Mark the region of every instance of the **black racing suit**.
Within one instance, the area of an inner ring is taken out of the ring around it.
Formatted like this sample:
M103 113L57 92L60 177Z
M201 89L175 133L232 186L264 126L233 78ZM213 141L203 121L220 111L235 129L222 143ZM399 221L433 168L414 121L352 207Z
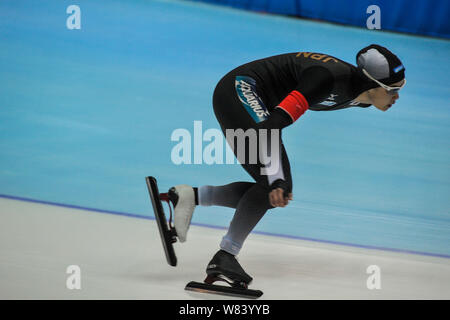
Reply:
M249 128L262 129L281 129L293 123L293 119L282 109L277 107L294 90L302 94L308 103L308 110L321 111L336 110L351 107L368 107L368 104L359 104L353 101L359 94L370 87L359 69L350 64L328 55L318 53L300 52L279 55L251 62L238 67L223 77L216 86L213 97L214 112L225 136L227 129L241 129L245 130ZM276 180L281 180L286 183L278 182L286 192L292 192L292 182L288 157L282 143L280 131L280 159L281 169L277 176L273 177L262 175L260 170L263 164L241 163L245 170L259 183L270 190ZM232 150L236 151L236 143Z
M214 112L224 134L227 138L227 130L246 132L250 129L260 132L267 131L266 141L257 134L257 140L245 137L245 157L239 156L239 139L235 136L227 140L242 166L253 178L256 182L237 182L222 186L200 186L201 205L223 205L237 209L229 228L220 245L221 249L236 255L248 235L268 209L273 208L269 200L269 192L275 188L282 188L286 197L292 190L292 180L288 157L281 138L281 130L295 121L307 110L322 111L336 110L351 107L366 107L370 105L357 103L353 100L361 93L375 86L366 79L361 70L341 60L324 54L301 52L274 56L245 64L231 71L220 80L215 89L213 97ZM255 152L270 155L270 161L263 157L257 157L257 162L252 162L249 155ZM277 139L275 144L270 138L272 133L278 133ZM277 170L265 170L273 164Z

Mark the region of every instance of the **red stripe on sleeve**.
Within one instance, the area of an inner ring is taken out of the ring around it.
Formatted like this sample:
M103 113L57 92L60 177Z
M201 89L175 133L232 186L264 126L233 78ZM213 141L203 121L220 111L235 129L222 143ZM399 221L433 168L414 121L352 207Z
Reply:
M309 107L309 104L305 98L299 91L294 90L276 107L283 109L291 118L294 123Z

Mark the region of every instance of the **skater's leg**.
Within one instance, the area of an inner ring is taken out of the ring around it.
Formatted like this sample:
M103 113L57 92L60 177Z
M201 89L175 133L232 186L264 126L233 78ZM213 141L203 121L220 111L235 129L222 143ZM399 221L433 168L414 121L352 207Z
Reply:
M238 254L245 240L250 233L268 210L273 208L269 199L269 191L266 180L268 178L264 176L259 176L259 167L255 165L243 165L244 168L257 182L243 195L238 204L233 218L228 229L227 233L223 238L219 248L234 255ZM292 180L289 162L286 151L280 140L281 150L281 157L279 170L283 170L285 179L292 191Z
M202 206L220 206L232 208L236 208L240 200L243 196L255 183L249 182L236 182L221 186L211 186L207 185L199 187L197 192L198 194L198 204Z
M271 157L270 162L278 164L278 170L274 175L271 170L269 175L265 175L261 169L265 167L258 158L257 164L246 160L250 155L250 151L256 152L256 155L261 155L260 150L259 135L257 143L252 142L251 139L244 139L245 147L245 160L240 162L244 169L252 176L256 183L248 189L246 193L241 197L237 205L235 213L227 233L223 238L220 247L224 250L234 255L238 254L245 240L249 234L264 215L268 209L272 208L269 200L270 186L276 179L283 179L288 185L291 192L292 188L292 182L288 158L281 139L281 133L279 133L277 144L271 144L271 138L266 140L265 153ZM227 130L230 129L246 131L257 127L255 121L244 107L236 94L235 83L235 78L233 74L229 74L221 80L215 90L213 98L214 111L217 119L225 136L227 136ZM227 137L227 143L233 142L230 146L238 159L238 143ZM272 137L270 130L267 137Z
M220 248L225 251L234 255L238 254L246 238L264 215L268 209L272 208L269 202L266 189L259 184L255 183L244 195L240 200L238 204L233 218L228 229L227 233L223 238L220 244Z

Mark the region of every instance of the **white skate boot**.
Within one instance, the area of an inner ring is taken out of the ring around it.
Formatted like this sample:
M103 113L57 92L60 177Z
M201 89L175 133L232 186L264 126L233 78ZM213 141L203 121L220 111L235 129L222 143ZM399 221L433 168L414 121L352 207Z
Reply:
M180 242L185 242L187 234L195 207L195 197L194 190L191 186L187 185L177 185L177 186L170 188L168 192L168 195L173 204L174 208L174 227L176 231L178 238Z

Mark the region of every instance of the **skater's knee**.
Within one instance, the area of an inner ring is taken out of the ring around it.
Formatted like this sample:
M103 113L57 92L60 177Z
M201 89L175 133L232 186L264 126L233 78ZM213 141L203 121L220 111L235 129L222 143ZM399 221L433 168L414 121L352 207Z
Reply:
M272 208L269 201L268 195L270 190L269 190L268 186L257 182L248 190L246 194L246 198L249 204L250 205L255 208L259 208L267 210L271 208Z
M263 207L267 210L272 209L276 207L283 207L287 206L290 200L292 200L292 184L290 180L283 184L282 188L278 188L268 184L267 182L262 180L263 181L257 181L252 188L252 194L254 195L251 199L254 205L259 207Z

